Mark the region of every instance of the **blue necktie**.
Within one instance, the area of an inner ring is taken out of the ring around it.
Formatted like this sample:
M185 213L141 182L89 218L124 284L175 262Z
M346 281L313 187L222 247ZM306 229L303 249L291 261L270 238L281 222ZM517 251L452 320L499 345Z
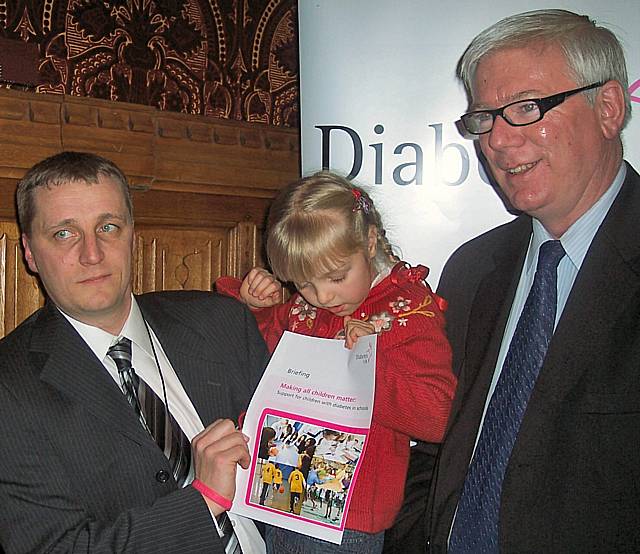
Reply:
M488 405L481 433L465 480L449 542L449 552L457 554L499 553L499 513L502 485L507 465L532 391L545 357L554 329L557 300L557 267L565 252L559 240L544 242L540 248L538 262L533 284L518 322L512 339L493 395Z

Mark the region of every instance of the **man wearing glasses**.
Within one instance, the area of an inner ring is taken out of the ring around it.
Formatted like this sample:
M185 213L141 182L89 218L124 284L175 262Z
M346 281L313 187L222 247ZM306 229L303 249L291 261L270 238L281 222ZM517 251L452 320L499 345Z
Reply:
M631 115L624 56L616 36L583 16L560 10L542 10L508 17L478 35L462 56L457 70L470 98L470 111L460 118L464 127L478 142L489 169L509 205L520 214L518 218L463 245L447 262L438 292L449 301L448 328L460 384L434 478L429 507L429 552L473 553L596 552L640 552L640 232L640 177L624 159L620 133Z

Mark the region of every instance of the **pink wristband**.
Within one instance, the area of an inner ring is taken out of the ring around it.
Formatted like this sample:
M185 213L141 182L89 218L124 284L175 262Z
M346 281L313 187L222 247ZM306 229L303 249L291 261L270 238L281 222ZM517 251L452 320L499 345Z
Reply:
M228 499L221 495L217 492L206 485L198 479L194 479L192 483L193 487L204 496L211 500L215 502L219 505L226 511L230 510L232 506L232 501Z

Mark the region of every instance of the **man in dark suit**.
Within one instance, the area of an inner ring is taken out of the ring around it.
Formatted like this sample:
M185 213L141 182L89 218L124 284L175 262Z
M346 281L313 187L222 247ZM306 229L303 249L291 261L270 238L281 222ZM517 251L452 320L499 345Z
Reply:
M169 292L132 296L131 272L134 237L131 203L125 177L112 162L90 154L65 152L36 164L19 184L17 199L27 264L39 275L49 298L46 304L0 343L0 545L8 554L22 552L225 552L217 520L234 497L236 466L247 467L250 459L245 437L232 423L246 407L266 363L267 353L252 316L237 302L205 292ZM155 393L175 420L159 432L168 445L168 436L182 437L183 473L177 483L175 467L160 448L132 398L127 397L121 369L111 353L124 337L130 346L136 386L146 407ZM249 534L253 524L246 519L242 525ZM195 476L198 488L188 485Z
M475 134L492 175L509 203L522 214L516 219L465 244L452 255L444 270L438 292L449 301L448 330L460 379L447 434L440 453L429 502L429 552L522 553L553 552L640 552L640 279L640 176L624 161L620 132L631 115L624 56L615 35L582 16L559 10L544 10L512 16L490 27L473 40L460 61L457 72L467 88L471 110L461 118L467 132Z

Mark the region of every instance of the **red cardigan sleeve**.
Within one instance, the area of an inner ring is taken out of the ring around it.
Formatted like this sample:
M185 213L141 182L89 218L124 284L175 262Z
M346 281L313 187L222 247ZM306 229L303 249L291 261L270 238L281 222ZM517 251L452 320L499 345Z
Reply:
M394 328L388 332L383 331L379 338L377 354L376 387L373 420L377 423L414 438L432 442L440 442L443 438L457 382L451 368L451 349L445 334L444 317L438 306L437 298L428 288L413 286L411 291L403 291L404 297L412 299L412 311L402 314L393 322Z
M251 310L256 319L260 331L267 345L269 352L273 352L284 332L288 327L292 298L288 302L268 308L253 309ZM215 282L216 291L221 294L241 300L240 293L240 288L242 281L233 277L226 276L218 278Z

